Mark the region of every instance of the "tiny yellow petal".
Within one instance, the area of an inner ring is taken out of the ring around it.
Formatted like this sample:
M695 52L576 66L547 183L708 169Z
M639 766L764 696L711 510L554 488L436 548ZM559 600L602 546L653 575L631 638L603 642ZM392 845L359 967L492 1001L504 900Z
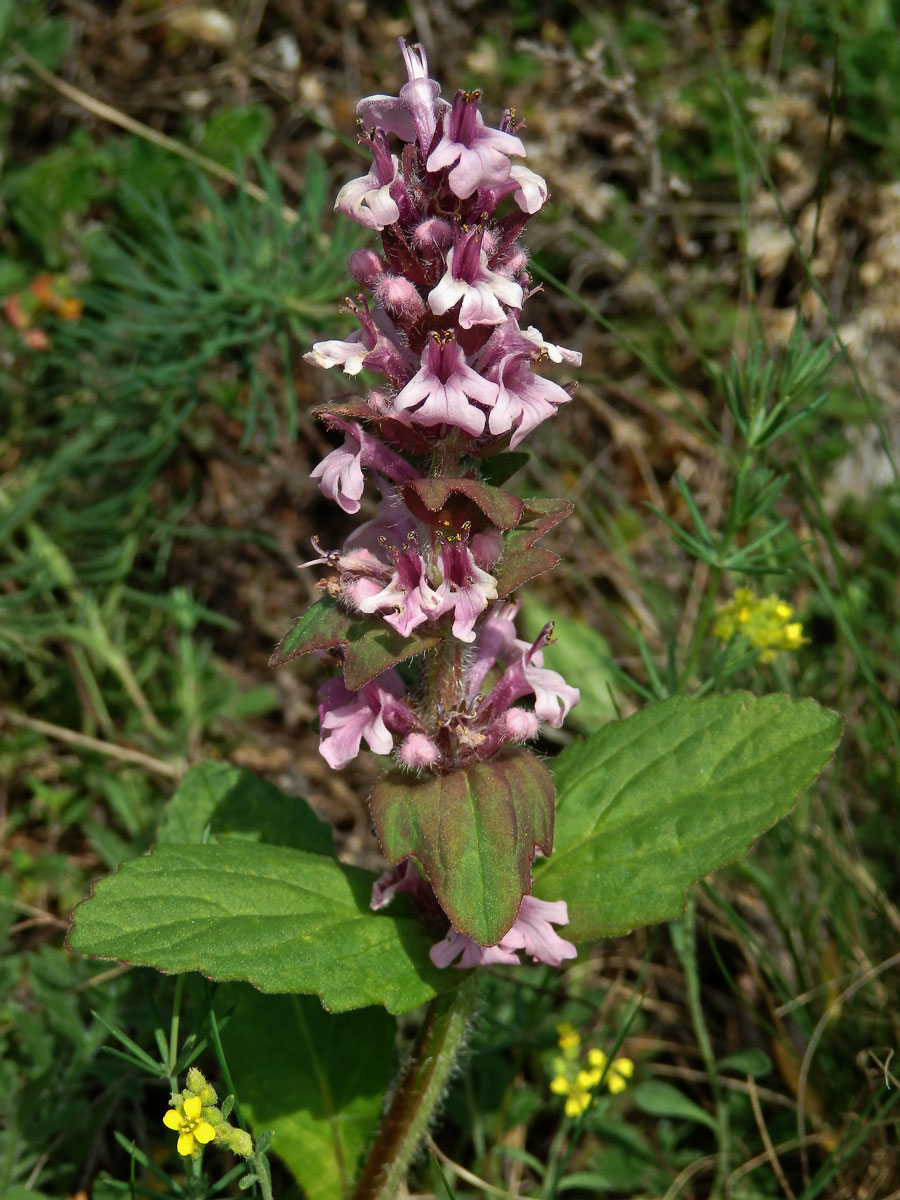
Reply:
M598 1068L591 1070L580 1070L576 1077L576 1083L577 1087L587 1090L596 1087L600 1080L602 1073Z
M193 1134L188 1132L180 1134L177 1144L177 1153L183 1156L189 1156L193 1153L194 1147L194 1138Z
M737 619L739 623L744 624L750 619L750 611L748 607L744 606L737 612Z
M202 1102L199 1096L191 1096L186 1099L183 1104L183 1111L186 1118L191 1121L195 1120L200 1117L202 1106Z
M193 1135L197 1141L202 1144L206 1144L212 1141L216 1137L214 1127L205 1120L200 1120L193 1131Z
M633 1061L625 1057L621 1057L616 1059L613 1064L613 1071L627 1079L632 1077L635 1069Z
M605 1069L607 1062L607 1056L602 1050L594 1048L588 1051L588 1062L591 1067L595 1068L599 1068L601 1072Z
M775 614L779 619L787 621L793 615L793 607L784 601L779 601L775 608Z
M183 1119L177 1111L173 1109L169 1109L165 1114L163 1118L163 1122L166 1127L172 1130L180 1130L183 1123Z
M614 1095L618 1094L625 1090L627 1085L625 1079L612 1071L607 1078L606 1084L610 1093Z
M575 1117L580 1115L586 1108L589 1101L589 1097L578 1095L573 1095L566 1100L565 1107L565 1114L570 1117Z
M561 1075L557 1075L551 1082L549 1086L551 1091L557 1094L568 1095L571 1090L571 1085L567 1079Z

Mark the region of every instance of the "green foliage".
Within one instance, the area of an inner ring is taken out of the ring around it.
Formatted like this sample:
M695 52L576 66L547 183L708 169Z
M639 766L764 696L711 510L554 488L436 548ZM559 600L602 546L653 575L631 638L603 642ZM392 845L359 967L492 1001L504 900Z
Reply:
M610 657L610 650L605 638L586 621L558 614L557 609L527 596L522 607L522 625L525 636L534 641L548 622L554 625L553 641L542 650L545 667L560 673L565 680L577 680L581 695L579 704L566 717L566 726L589 735L617 716L613 674L604 666ZM592 664L590 672L584 672L583 665L588 662Z
M840 737L841 718L809 700L795 701L777 694L759 698L739 693L696 701L679 696L647 708L623 722L607 725L589 740L571 746L553 763L557 790L557 818L554 856L536 869L535 894L547 899L566 898L569 908L568 936L579 940L625 932L637 926L678 916L688 884L744 854L756 837L791 810L798 796L827 765Z
M394 916L372 912L369 905L375 874L338 863L330 856L228 838L221 845L157 846L150 856L124 863L117 874L98 883L91 898L77 908L69 938L70 948L95 957L120 959L174 973L197 970L218 981L246 980L264 992L294 992L318 995L327 1009L338 1012L380 1003L393 1012L408 1011L460 980L431 966L427 953L434 938L411 909Z
M246 987L231 986L219 992L219 1000L234 1006L224 1031L223 1044L231 1074L244 1114L255 1130L272 1129L274 1151L289 1167L310 1200L328 1200L346 1193L358 1173L359 1158L374 1132L393 1069L395 1022L382 1010L367 1009L338 1015L326 1013L316 1000L301 996L264 996Z
M523 895L529 893L532 861L537 850L549 855L553 846L553 784L548 770L535 756L523 750L511 750L485 761L445 774L416 780L407 773L394 772L377 781L370 798L370 811L384 854L393 865L412 855L419 861L453 927L486 947L496 945L514 923Z
M330 597L326 597L310 607L283 638L270 659L270 666L279 667L304 654L340 646L344 647L343 670L346 686L352 690L357 690L387 669L438 644L441 638L439 633L414 633L406 639L386 625L381 616L363 617L349 613Z
M334 856L332 828L317 818L306 802L298 797L290 797L249 771L224 763L205 762L195 765L186 774L164 812L160 825L157 840L160 844L182 845L219 843L223 839L247 839L277 846L287 846L326 856Z

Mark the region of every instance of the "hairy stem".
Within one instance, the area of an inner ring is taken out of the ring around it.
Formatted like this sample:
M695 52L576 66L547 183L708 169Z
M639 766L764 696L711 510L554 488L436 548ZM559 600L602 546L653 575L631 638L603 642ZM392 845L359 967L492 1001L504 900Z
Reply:
M478 975L474 971L458 988L431 1001L408 1063L394 1093L355 1190L353 1200L393 1200L405 1178L409 1165L425 1134L465 1038L466 1030L473 1011L478 987Z

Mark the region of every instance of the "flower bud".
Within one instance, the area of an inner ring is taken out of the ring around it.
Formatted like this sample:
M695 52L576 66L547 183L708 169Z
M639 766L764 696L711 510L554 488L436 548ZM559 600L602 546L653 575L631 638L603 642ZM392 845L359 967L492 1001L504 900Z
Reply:
M348 264L349 272L354 279L363 286L374 287L378 279L386 271L386 264L376 252L370 249L357 249L351 254Z
M425 303L414 284L401 276L384 274L379 280L375 289L378 298L385 309L392 317L405 319L413 322L419 320L426 311Z
M398 758L401 764L411 769L427 768L435 765L440 757L440 752L435 744L423 734L410 733L402 744L398 753Z
M522 246L515 242L510 248L502 264L495 264L503 273L514 277L524 270L527 265L527 256Z
M217 1101L217 1094L215 1090L206 1080L203 1074L197 1068L193 1067L188 1070L186 1081L186 1089L195 1095L199 1096L204 1106L215 1105Z
M235 1154L245 1158L249 1157L253 1152L253 1144L250 1134L243 1130L235 1128L226 1123L219 1126L216 1130L216 1143L225 1147Z
M513 741L523 741L531 739L537 734L539 722L535 714L524 709L513 707L506 712L504 720L506 736Z
M426 254L433 254L442 253L453 244L453 229L449 223L439 218L431 218L418 225L413 234L413 242L419 250Z
M470 547L474 560L479 567L489 570L497 563L503 550L504 542L502 533L496 529L487 529L472 535L470 542Z

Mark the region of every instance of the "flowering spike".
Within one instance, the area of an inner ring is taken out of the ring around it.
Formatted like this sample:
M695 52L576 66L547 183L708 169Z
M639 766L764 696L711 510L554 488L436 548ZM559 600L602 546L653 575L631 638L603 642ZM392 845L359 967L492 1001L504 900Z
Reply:
M407 80L396 95L368 95L358 105L360 143L371 155L370 171L340 188L335 208L380 235L381 247L354 250L348 270L364 292L343 304L360 325L347 339L319 341L305 357L314 366L382 377L366 394L321 407L319 415L345 438L312 472L323 492L351 516L362 509L368 477L374 475L384 497L375 518L358 528L339 551L317 551L327 597L319 623L301 621L297 652L330 650L344 672L320 687L320 752L335 770L353 760L364 743L376 754L394 753L397 766L372 792L370 805L383 850L396 867L374 887L373 907L382 907L396 890L410 891L427 920L443 908L448 936L431 953L436 964L465 966L532 959L558 965L576 952L553 928L568 921L565 901L550 903L529 896L533 854L552 850L553 780L538 758L516 745L538 736L542 721L559 727L579 693L542 662L548 632L531 643L516 636L517 604L500 599L559 560L533 543L570 509L566 501L524 501L487 483L489 458L517 446L570 398L570 391L542 375L548 364L578 365L581 357L518 323L531 287L520 233L548 196L545 180L519 162L526 152L510 109L490 128L480 111L481 90L460 90L449 103L431 77L424 48L400 40ZM407 644L410 667L398 673L403 652L379 648Z

